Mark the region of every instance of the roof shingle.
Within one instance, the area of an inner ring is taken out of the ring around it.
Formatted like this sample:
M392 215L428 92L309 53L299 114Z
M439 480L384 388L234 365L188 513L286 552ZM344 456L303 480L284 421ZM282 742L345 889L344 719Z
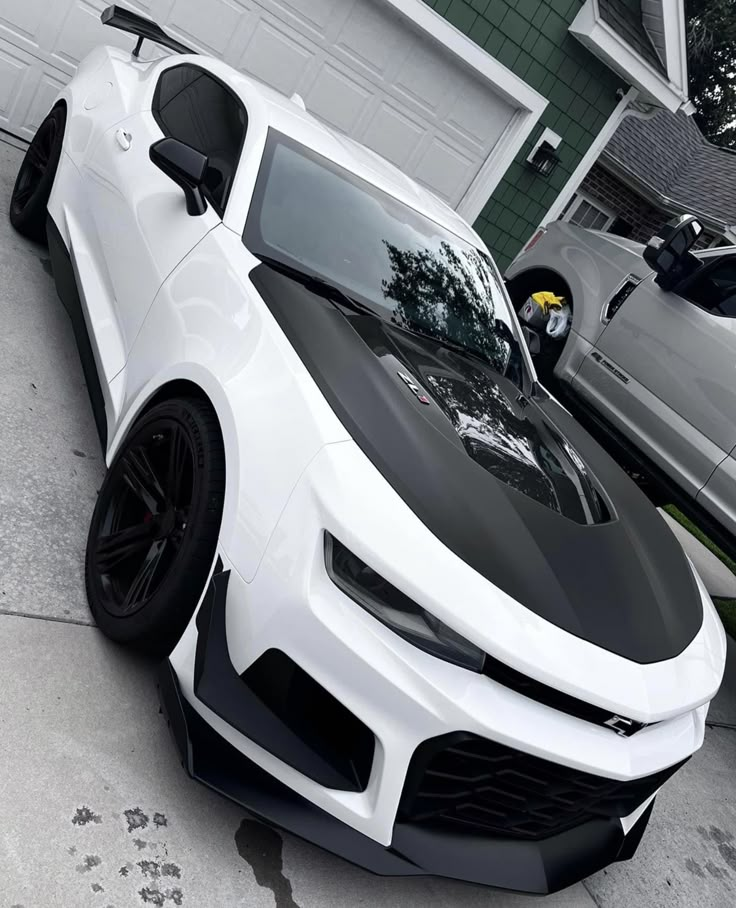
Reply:
M648 119L632 116L625 118L604 150L604 154L658 193L679 204L684 211L693 210L711 218L725 227L736 225L736 153L714 145L707 141L691 118L680 112L675 114L661 111Z

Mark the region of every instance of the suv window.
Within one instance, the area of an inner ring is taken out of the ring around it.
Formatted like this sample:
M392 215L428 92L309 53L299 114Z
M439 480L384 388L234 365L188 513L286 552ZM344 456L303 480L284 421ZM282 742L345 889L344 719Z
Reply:
M209 162L203 190L218 213L223 214L238 164L247 126L247 115L242 103L231 90L200 68L187 63L166 70L160 77L153 100L152 112L165 136L176 138L208 156Z
M717 315L736 318L736 255L728 255L722 257L712 264L706 264L699 270L682 290L681 295L690 301Z

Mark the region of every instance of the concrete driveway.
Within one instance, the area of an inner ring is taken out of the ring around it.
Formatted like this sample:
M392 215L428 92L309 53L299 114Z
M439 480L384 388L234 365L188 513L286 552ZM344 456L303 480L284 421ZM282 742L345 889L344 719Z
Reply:
M104 468L69 323L53 287L46 250L23 240L11 230L4 214L22 151L0 140L0 502L0 908L121 908L137 906L324 908L328 906L400 906L407 908L540 905L539 900L433 879L394 880L374 877L301 841L253 822L242 810L188 779L180 765L158 706L152 664L107 642L91 624L85 601L82 571L86 529ZM733 650L728 679L710 717L730 727L711 728L704 747L659 795L652 822L637 855L542 903L563 908L637 908L641 906L734 906L736 895L736 655Z

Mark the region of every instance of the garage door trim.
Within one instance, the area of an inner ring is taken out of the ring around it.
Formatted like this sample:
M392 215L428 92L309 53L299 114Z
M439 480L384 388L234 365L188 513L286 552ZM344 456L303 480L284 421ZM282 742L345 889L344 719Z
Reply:
M472 182L457 207L458 212L471 223L479 216L484 206L534 128L548 103L547 99L484 50L421 0L382 0L445 48L489 83L494 91L517 108L517 112Z

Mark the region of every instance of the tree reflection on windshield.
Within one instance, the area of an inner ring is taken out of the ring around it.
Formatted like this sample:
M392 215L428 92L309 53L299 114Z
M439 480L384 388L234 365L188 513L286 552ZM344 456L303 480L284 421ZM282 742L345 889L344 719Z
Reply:
M497 317L495 299L502 291L493 272L477 249L456 249L446 241L441 241L438 252L427 249L401 249L384 239L390 262L392 275L390 280L382 279L382 289L385 299L395 302L391 320L402 327L418 330L460 345L484 358L499 372L520 384L520 357L518 345L508 324ZM507 315L504 305L498 314Z

